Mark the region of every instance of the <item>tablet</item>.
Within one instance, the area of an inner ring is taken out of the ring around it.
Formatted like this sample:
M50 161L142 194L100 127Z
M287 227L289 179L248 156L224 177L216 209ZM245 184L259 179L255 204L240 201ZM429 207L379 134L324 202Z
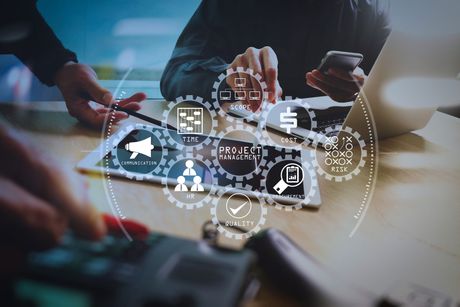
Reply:
M200 186L205 190L209 190L212 184L227 188L233 186L232 191L236 188L244 195L268 198L278 203L287 205L300 203L304 206L319 207L321 201L317 179L312 166L312 156L310 151L305 149L297 150L252 143L230 138L220 139L210 136L210 145L204 146L196 152L199 156L193 166L193 173L201 178ZM107 140L78 163L77 167L80 171L104 174L109 172L112 177L126 177L128 170L131 178L136 176L135 169L121 165L114 156L114 149L128 157L133 154L129 150L130 144L145 141L145 137L135 126L120 129ZM180 157L184 156L183 150L179 150L177 145L173 145L152 137L152 156L158 155L162 156L162 163L146 176L138 176L144 181L155 183L167 182L168 185L175 185L184 170L179 170L170 166ZM216 164L214 159L222 159L233 153L221 148L232 148L234 152L240 152L249 148L257 148L257 154L254 155L254 159L245 160L221 161ZM164 135L164 128L154 126L142 125L157 135ZM184 176L184 185L193 187L193 176ZM226 171L231 174L245 178L236 185L235 176L227 176ZM206 164L221 170L211 172L204 164L205 160L210 162ZM168 130L169 135L177 134L177 131ZM106 151L106 144L112 144L110 149ZM220 150L215 150L218 145Z

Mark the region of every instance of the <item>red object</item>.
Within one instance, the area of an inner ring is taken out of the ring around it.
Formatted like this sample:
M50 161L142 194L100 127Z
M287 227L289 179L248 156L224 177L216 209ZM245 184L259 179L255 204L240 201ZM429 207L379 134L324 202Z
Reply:
M137 239L144 239L148 236L149 232L148 227L143 224L133 220L125 219L120 219L114 216L105 213L102 215L107 228L109 233L117 235L122 235L123 233L122 229L120 226L120 222L122 226L129 234Z

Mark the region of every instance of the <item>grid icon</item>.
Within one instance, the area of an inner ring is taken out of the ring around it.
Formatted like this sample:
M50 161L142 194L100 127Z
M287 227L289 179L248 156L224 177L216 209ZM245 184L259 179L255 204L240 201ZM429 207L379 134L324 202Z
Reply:
M203 108L183 107L185 108L177 108L177 122L178 134L203 134Z

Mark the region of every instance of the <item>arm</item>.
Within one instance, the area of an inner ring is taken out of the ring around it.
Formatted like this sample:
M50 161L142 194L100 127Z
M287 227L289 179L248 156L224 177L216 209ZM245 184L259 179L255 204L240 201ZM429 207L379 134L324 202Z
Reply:
M70 114L87 125L98 128L102 126L108 114L112 114L115 123L129 116L122 112L112 112L108 107L92 108L89 104L90 99L105 106L112 102L113 98L111 93L99 85L96 74L92 68L87 65L77 63L76 55L64 47L38 11L33 0L21 0L9 1L5 0L0 3L0 53L11 53L17 56L24 64L28 66L41 82L49 86L56 85L62 93ZM145 94L138 93L118 103L121 106L136 111L140 109L139 102L145 99Z
M220 19L218 15L221 10L217 1L210 1L204 0L198 8L179 37L172 55L163 73L160 85L163 96L168 100L173 100L179 96L188 95L197 95L209 100L213 83L219 74L225 71L229 63L221 56L226 54L225 49L225 41L219 30L219 26L215 21Z
M173 100L179 96L190 95L198 95L210 101L213 84L219 75L230 68L236 69L238 67L249 68L260 75L267 84L267 89L269 93L269 100L273 102L281 95L282 91L277 78L278 74L278 61L273 49L268 46L261 48L246 46L242 49L237 42L241 39L235 31L235 20L244 20L247 16L237 16L228 13L237 11L240 6L246 6L245 2L225 1L216 1L204 0L199 7L183 31L179 38L171 58L166 67L161 80L161 90L164 97L168 100ZM255 111L261 104L250 102ZM248 78L246 74L240 77Z
M354 100L360 90L372 68L390 32L390 25L388 16L389 4L386 0L376 0L371 2L361 1L361 5L358 9L361 15L357 24L359 31L358 39L355 46L360 46L359 50L364 50L364 59L360 66L353 72L348 72L333 68L329 69L327 76L316 69L306 74L307 85L317 89L329 96L335 101L342 102Z
M391 31L391 28L389 16L389 9L390 3L386 0L375 0L375 4L365 10L374 10L366 16L371 16L372 20L366 19L360 27L363 32L360 43L365 51L365 57L361 65L361 66L367 76L369 74L383 47Z
M40 249L52 246L58 243L61 236L68 226L82 236L89 239L99 239L104 235L106 230L102 219L95 207L90 203L87 186L79 177L69 169L64 168L38 148L22 134L0 122L0 147L5 150L0 151L0 160L9 162L2 165L0 169L0 229L6 236L2 242L3 247L8 246L23 249Z
M5 53L11 53L17 56L23 63L29 67L42 83L51 86L55 84L54 77L57 71L67 62L77 62L77 56L71 51L66 49L62 44L37 10L34 0L16 0L14 1L2 1L0 5L0 26L3 30L3 34L9 34L9 39L3 41L0 45L0 52Z

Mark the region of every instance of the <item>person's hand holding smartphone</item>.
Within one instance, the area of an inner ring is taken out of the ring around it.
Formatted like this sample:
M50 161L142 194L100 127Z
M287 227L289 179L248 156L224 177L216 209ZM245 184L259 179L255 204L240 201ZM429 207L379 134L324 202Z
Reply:
M359 92L364 82L366 77L363 70L358 66L363 58L362 54L336 51L329 51L322 60L318 68L311 71L306 74L306 84L319 90L330 97L334 100L340 102L344 102L354 100Z

